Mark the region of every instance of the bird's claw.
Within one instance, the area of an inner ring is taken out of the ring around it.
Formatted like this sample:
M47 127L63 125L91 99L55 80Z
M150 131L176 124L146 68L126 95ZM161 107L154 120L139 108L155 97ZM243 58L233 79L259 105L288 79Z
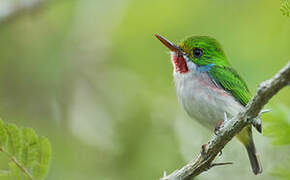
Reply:
M222 149L219 153L219 156L222 156L223 152L222 154Z
M262 125L261 118L259 117L255 118L254 117L251 121L251 123L255 128L258 132L262 133Z
M216 135L220 134L219 133L220 128L224 121L223 119L222 121L220 121L214 129L214 134Z
M258 132L262 133L262 126L261 115L267 113L271 111L270 109L264 109L266 110L262 110L256 118L252 118L250 122L255 128Z
M206 149L207 151L206 147L207 149L207 144L203 144L201 147L201 155L203 159L205 159Z
M214 129L214 134L217 135L218 135L220 129L223 123L227 121L228 120L226 112L224 112L224 120L219 121L219 122L215 128Z

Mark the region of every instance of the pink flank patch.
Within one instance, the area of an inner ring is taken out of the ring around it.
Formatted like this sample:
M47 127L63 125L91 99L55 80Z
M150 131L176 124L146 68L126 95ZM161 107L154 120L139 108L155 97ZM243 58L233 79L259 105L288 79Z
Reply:
M210 88L214 91L216 91L222 96L232 96L229 93L222 89L218 87L213 83L208 75L204 75L203 77L199 79L199 82L205 86L205 87L209 87Z
M175 71L178 72L182 73L186 73L188 72L188 68L185 60L180 54L179 56L175 54L172 55L172 60L175 65Z

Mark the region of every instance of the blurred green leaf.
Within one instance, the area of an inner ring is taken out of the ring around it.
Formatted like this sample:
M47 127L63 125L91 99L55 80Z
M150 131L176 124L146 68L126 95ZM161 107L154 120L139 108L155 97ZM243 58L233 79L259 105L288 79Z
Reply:
M280 105L276 108L274 108L275 110L274 112L270 113L267 119L265 119L265 123L264 134L265 135L271 138L274 145L288 145L290 144L290 140L289 136L290 132L290 115L289 111L290 111L286 106Z
M0 151L4 154L10 159L9 166L9 171L4 171L0 172L2 177L6 177L7 179L20 180L27 179L40 180L45 178L49 168L51 154L51 150L50 143L47 138L36 135L33 129L29 128L19 128L13 124L7 124L0 120Z
M272 139L272 143L275 145L283 146L289 146L290 144L289 133L290 135L290 113L289 108L283 105L278 105L280 106L275 107L275 112L271 113L269 118L265 119L265 127L264 134L270 138ZM275 168L271 174L281 180L289 180L290 174L289 170L290 168L290 162L288 159L288 163L284 164L282 162L283 166L279 165L279 167ZM285 157L288 158L290 157Z
M284 16L290 17L290 0L282 0L281 8L280 9L282 13L283 17Z

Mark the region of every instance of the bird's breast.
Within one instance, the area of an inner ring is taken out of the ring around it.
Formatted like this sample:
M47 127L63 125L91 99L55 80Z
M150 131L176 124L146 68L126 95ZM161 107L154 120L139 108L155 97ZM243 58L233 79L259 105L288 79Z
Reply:
M195 119L207 127L212 128L216 126L219 121L223 120L225 112L230 117L235 115L244 107L236 101L233 96L228 93L215 85L207 73L190 72L185 74L174 72L174 80L178 98L180 103L188 114L191 117Z

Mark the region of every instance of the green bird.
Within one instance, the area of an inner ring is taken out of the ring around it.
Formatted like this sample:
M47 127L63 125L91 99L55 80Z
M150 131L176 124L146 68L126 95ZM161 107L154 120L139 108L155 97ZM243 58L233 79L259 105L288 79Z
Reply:
M155 34L155 36L171 51L171 58L174 69L173 75L178 99L180 103L190 117L196 120L203 125L209 128L217 128L219 124L223 121L225 116L231 118L244 109L251 98L251 94L245 82L231 65L228 60L220 43L216 40L208 36L189 36L176 45L167 40L162 36ZM252 130L251 125L247 125L237 136L238 140L244 145L247 151L253 173L256 174L262 173L262 169L254 143L252 135ZM257 126L257 130L261 132L261 127Z

